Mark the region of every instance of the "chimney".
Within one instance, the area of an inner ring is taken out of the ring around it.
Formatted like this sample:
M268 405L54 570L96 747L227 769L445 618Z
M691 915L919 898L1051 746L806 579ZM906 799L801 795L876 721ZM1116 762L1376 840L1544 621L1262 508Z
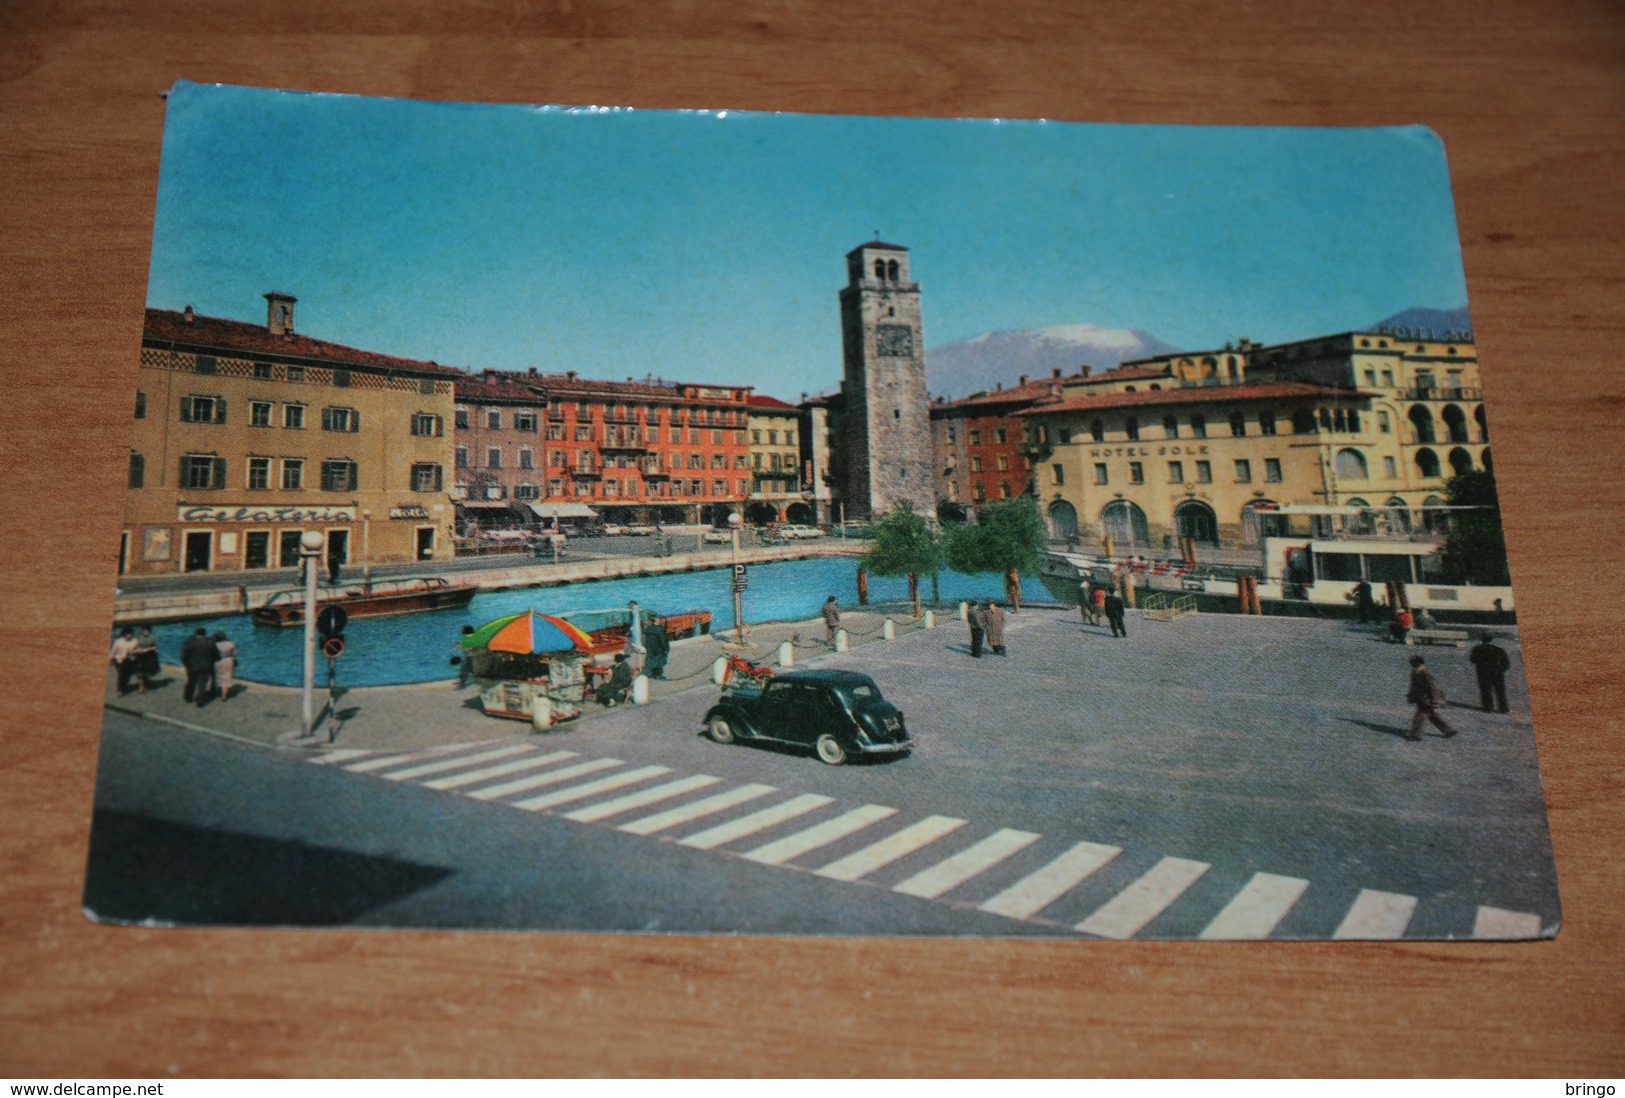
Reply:
M1081 372L1080 376L1086 378L1092 375L1092 366L1086 364L1081 367Z
M291 336L294 331L294 305L297 300L293 295L272 291L263 295L268 302L267 329L271 335Z
M1002 382L996 382L995 389L996 392L1002 392Z
M1029 376L1024 374L1019 376L1019 386L1026 386L1029 381Z
M537 377L538 371L536 367L533 366L528 368L528 376L533 377Z
M1058 367L1052 369L1052 378L1058 379L1062 377L1062 369Z
M187 304L184 308L182 318L184 324L193 324L195 320L195 314L192 304Z
M574 370L567 370L565 376L568 381L575 381L578 377L578 373Z

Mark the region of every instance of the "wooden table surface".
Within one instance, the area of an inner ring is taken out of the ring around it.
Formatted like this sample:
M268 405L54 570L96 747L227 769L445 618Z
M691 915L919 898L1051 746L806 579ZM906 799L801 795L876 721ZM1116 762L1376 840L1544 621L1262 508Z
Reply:
M203 0L13 0L0 6L0 158L4 165L0 418L8 516L0 534L4 762L0 782L0 1076L591 1074L1543 1075L1579 1079L1625 1074L1619 641L1622 365L1625 178L1625 15L1611 0L1169 3L784 0L499 0L240 3ZM1450 154L1566 918L1556 941L1526 944L1247 944L721 938L465 933L170 931L92 927L79 910L136 357L166 89L176 78L422 98L1171 123L1430 124Z

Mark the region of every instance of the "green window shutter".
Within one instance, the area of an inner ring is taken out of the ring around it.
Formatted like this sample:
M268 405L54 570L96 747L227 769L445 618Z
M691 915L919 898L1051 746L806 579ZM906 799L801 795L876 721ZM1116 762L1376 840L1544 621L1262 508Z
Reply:
M183 422L192 422L190 399L188 396L183 396L180 400L180 420Z
M227 462L225 458L214 458L211 462L212 466L210 483L209 487L213 489L223 489L226 483L227 473Z
M223 425L226 421L227 406L224 398L216 398L214 405L214 423Z
M360 417L359 410L352 410L350 418L350 429L352 433L358 433L360 428Z

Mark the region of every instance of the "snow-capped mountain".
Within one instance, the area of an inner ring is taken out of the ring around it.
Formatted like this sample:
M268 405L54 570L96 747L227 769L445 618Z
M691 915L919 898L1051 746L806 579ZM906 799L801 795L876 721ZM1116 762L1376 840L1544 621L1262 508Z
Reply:
M1021 374L1033 378L1049 375L1055 368L1070 375L1086 364L1099 371L1132 359L1173 352L1180 349L1144 332L1132 329L1112 329L1089 324L1069 324L1036 329L988 331L972 338L926 349L927 385L933 396L960 397L999 384L1012 385Z
M1443 339L1448 333L1471 332L1473 327L1468 307L1464 306L1454 309L1439 309L1420 307L1409 308L1376 322L1371 328L1404 329L1431 333L1432 338Z

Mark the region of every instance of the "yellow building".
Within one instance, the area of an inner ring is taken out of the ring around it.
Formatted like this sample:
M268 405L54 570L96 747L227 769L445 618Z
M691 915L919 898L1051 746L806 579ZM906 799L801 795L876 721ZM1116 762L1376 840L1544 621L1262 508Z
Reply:
M297 334L293 325L294 297L270 292L265 325L200 316L191 311L147 310L140 361L119 572L137 575L208 571L255 571L297 566L299 537L307 528L322 532L329 564L451 559L454 382L459 372L433 364L367 352Z
M1020 415L1028 424L1025 448L1035 463L1034 488L1053 535L1091 544L1109 536L1116 551L1174 549L1184 537L1206 547L1252 547L1270 524L1269 510L1284 503L1389 508L1402 525L1429 521L1424 509L1443 505L1446 481L1455 473L1492 467L1475 354L1471 342L1404 338L1394 333L1352 333L1271 346L1249 343L1210 352L1161 356L1067 381L1058 400L1030 407Z
M743 517L753 524L768 524L785 521L806 523L812 521L812 509L804 502L801 490L800 431L801 414L798 407L765 395L751 394L748 410L750 484L751 489Z

